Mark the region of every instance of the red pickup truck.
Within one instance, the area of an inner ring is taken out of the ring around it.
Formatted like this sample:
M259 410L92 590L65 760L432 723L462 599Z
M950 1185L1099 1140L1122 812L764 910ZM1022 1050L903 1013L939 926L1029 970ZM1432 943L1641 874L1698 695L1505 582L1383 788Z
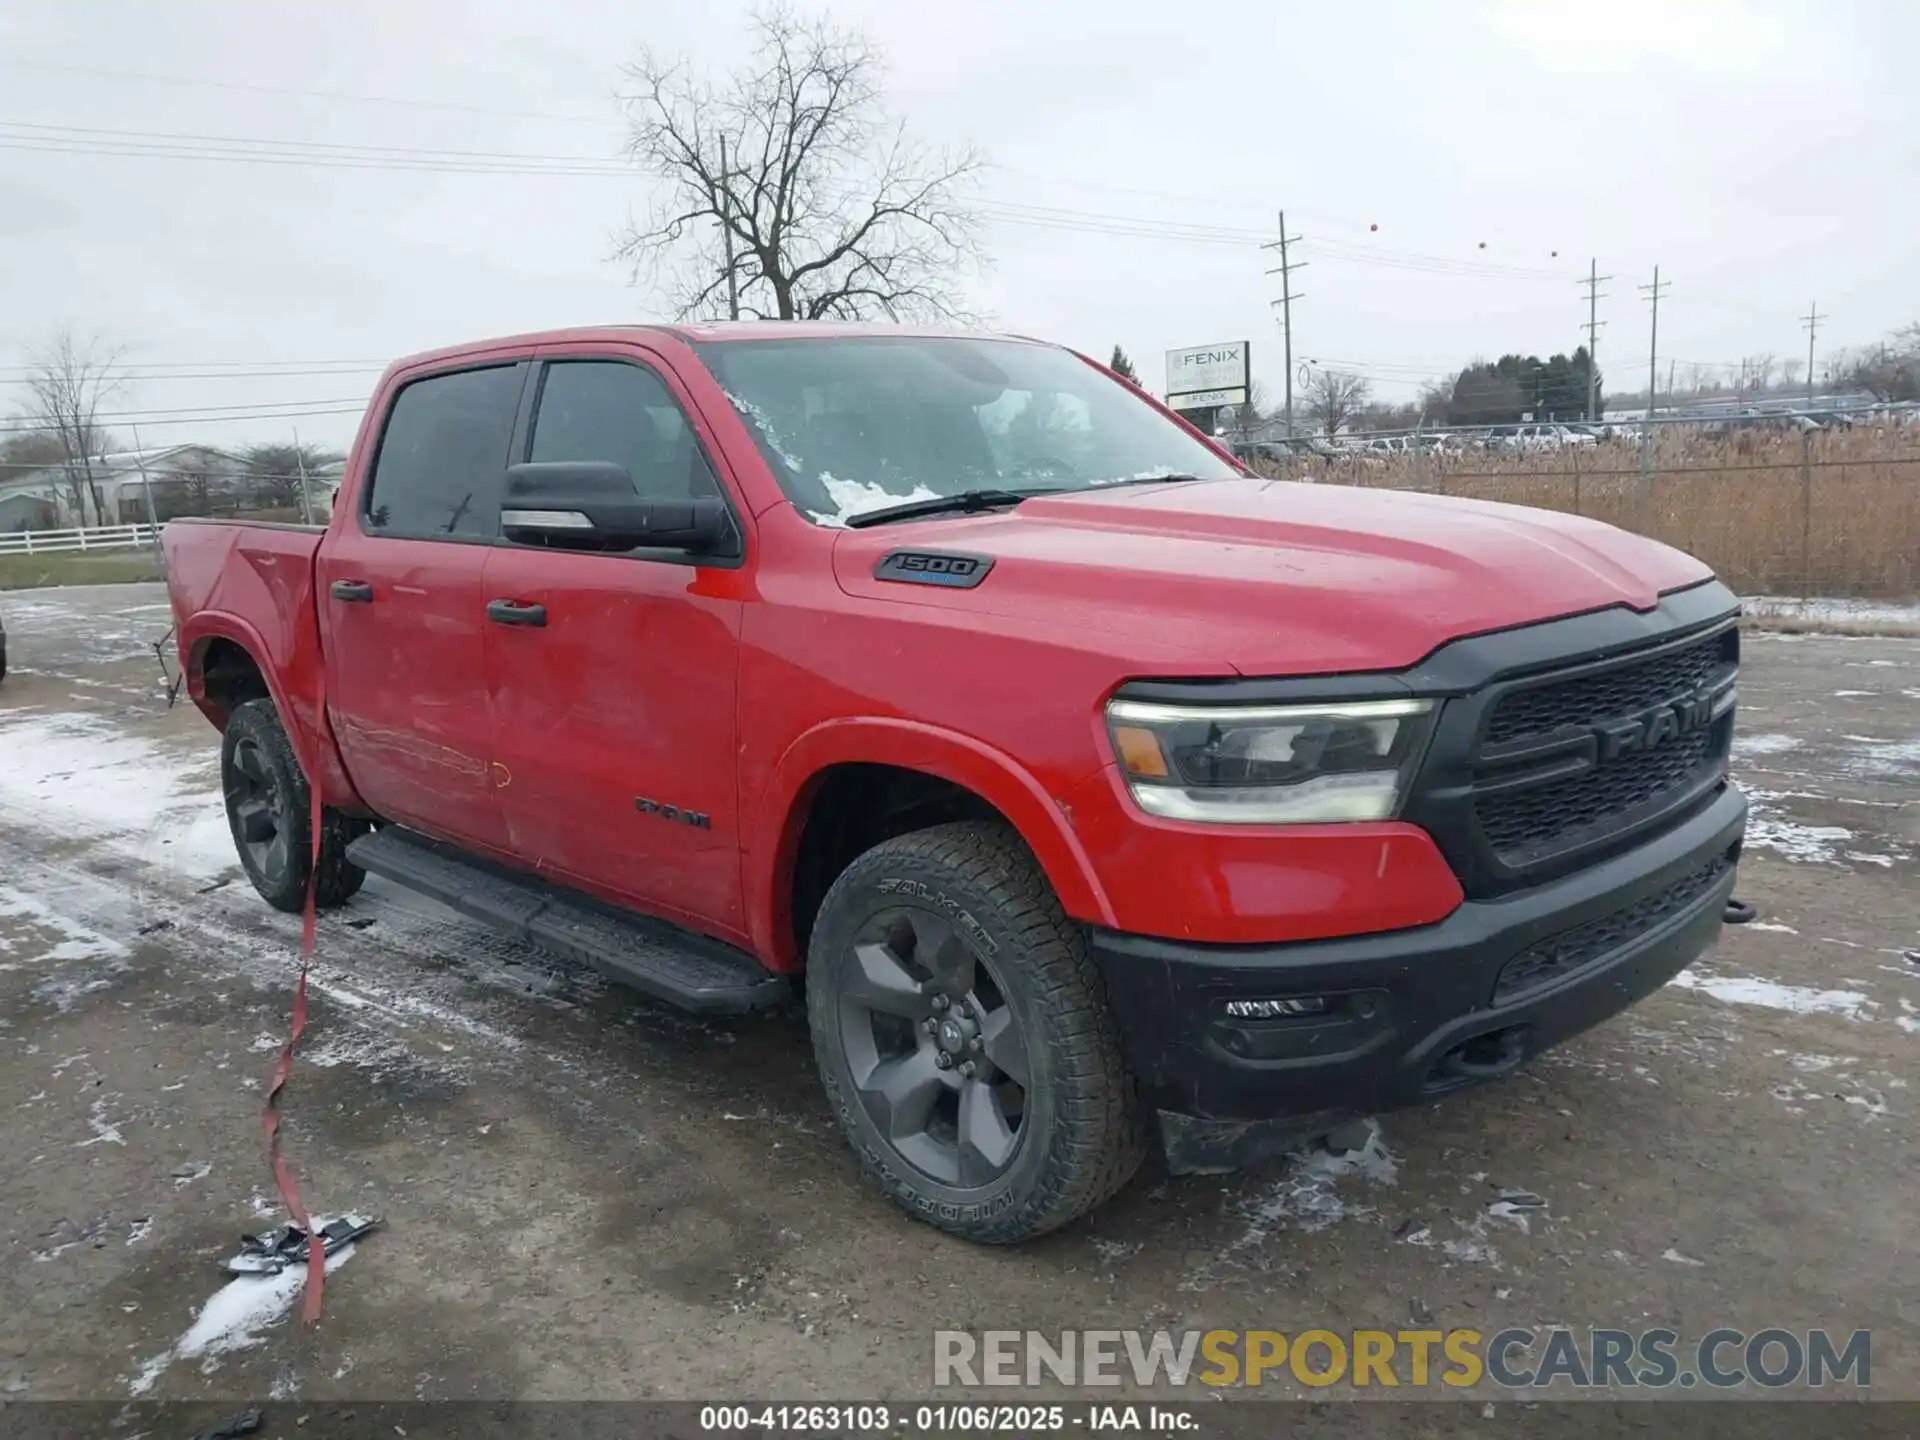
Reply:
M1428 495L1260 480L1138 389L1074 352L1028 340L877 327L755 324L575 330L478 343L405 360L386 372L361 427L327 528L177 520L163 534L181 658L193 698L219 730L232 833L251 881L278 908L345 902L371 871L696 1012L745 1013L805 997L822 1083L866 1172L911 1214L976 1241L1011 1242L1057 1227L1117 1191L1153 1144L1176 1173L1227 1169L1350 1120L1496 1077L1650 993L1715 941L1732 890L1747 806L1727 777L1739 644L1737 600L1689 555L1584 518Z

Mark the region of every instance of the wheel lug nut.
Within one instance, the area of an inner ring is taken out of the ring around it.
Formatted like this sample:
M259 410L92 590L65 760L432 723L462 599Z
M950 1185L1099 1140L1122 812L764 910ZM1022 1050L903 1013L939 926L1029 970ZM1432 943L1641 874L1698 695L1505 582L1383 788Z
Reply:
M970 1040L970 1049L976 1053L981 1052L984 1048L984 1043L982 1037L976 1036Z
M936 1067L944 1070L952 1068L954 1062L952 1056L943 1051L936 1055Z
M976 1067L973 1061L969 1060L962 1063L959 1067L960 1074L966 1078L972 1078L976 1073Z
M949 1008L949 998L942 994L936 994L932 999L932 1006L937 1011L944 1011Z

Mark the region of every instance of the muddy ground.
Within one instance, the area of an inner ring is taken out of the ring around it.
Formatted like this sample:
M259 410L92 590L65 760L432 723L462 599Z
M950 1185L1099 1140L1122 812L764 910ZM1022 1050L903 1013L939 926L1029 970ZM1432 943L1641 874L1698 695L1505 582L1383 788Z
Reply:
M378 883L322 922L311 1029L286 1100L287 1149L315 1212L368 1211L386 1222L331 1274L317 1332L288 1319L289 1286L220 1298L219 1258L278 1215L257 1126L264 1085L286 1025L298 930L238 880L216 792L214 734L187 704L168 711L150 643L168 626L159 586L113 586L6 596L13 673L0 688L0 1363L0 1392L25 1398L910 1397L929 1392L933 1328L1319 1327L1582 1325L1873 1329L1875 1392L1920 1397L1915 1137L1920 1036L1920 640L1750 636L1738 770L1757 807L1740 891L1763 911L1672 987L1500 1086L1385 1118L1375 1146L1356 1158L1300 1155L1242 1177L1171 1180L1151 1172L1085 1223L1019 1251L979 1250L907 1221L863 1185L823 1103L798 1017L721 1027L682 1020ZM1503 1220L1488 1207L1505 1187L1543 1196L1546 1210Z

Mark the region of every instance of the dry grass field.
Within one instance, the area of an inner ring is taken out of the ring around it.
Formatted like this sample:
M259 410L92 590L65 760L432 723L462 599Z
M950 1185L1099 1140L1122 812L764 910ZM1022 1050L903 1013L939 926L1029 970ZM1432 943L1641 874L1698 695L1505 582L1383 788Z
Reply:
M1638 531L1701 556L1740 593L1905 599L1920 596L1920 428L1888 425L1810 433L1751 431L1716 437L1695 429L1662 431L1649 442L1609 441L1595 447L1522 455L1477 452L1350 458L1260 467L1268 473L1293 478L1461 495L1578 513Z

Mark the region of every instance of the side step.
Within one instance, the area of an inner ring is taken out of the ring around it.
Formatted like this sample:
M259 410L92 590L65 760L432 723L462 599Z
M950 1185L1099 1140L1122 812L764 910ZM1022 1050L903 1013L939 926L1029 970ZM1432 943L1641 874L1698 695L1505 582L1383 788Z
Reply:
M442 902L453 909L598 970L618 982L693 1013L711 1015L748 1013L774 1008L792 997L788 981L767 971L753 956L715 940L689 933L668 924L615 909L569 889L477 859L457 849L395 826L387 826L350 843L347 858L367 871Z

